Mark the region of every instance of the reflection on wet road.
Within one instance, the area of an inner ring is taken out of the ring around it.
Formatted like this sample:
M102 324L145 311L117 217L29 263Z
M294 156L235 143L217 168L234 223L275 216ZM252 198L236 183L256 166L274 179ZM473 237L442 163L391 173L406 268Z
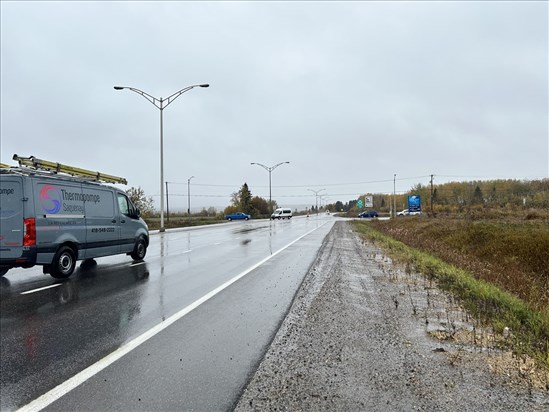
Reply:
M224 351L239 348L242 339L253 346L240 365L243 382L228 382L225 393L216 382L216 395L207 400L199 398L191 383L187 383L186 404L209 405L215 409L230 407L249 373L261 355L313 258L323 238L332 226L333 217L295 218L290 221L258 221L236 222L191 230L177 230L154 234L144 263L132 264L130 257L116 256L83 263L68 280L59 281L42 274L40 268L11 270L1 281L1 361L0 385L2 396L0 409L12 410L27 404L198 300L222 285L270 256L305 234L310 233L219 295L170 328L168 334L182 327L184 337L174 341L157 337L146 345L155 345L157 356L164 350L170 353L176 348L189 358L189 368L200 367L200 371L187 370L195 381L203 376L202 392L207 382L215 382L214 376L234 376L234 366L218 360L212 370L195 363L205 350L213 360ZM85 401L78 396L89 396L82 387L53 404L52 409L70 409L73 397L76 406L84 409ZM247 318L237 320L234 316L223 321L213 336L207 326L226 317L236 303L240 313L250 312ZM235 338L233 330L249 323L250 327ZM109 408L115 400L95 392L95 396L109 400L105 407ZM169 375L170 365L151 373ZM248 336L256 326L264 329L259 336ZM273 299L272 309L263 308L268 299ZM130 409L148 408L144 402ZM125 402L117 390L116 401ZM178 344L185 340L189 340L183 349ZM147 406L161 410L155 402ZM117 409L126 409L127 403L122 403ZM167 357L162 355L156 363L160 363ZM226 344L236 339L232 348ZM97 384L90 379L88 386ZM154 386L147 385L148 390L154 390ZM215 338L221 339L218 348ZM186 386L179 382L179 388Z

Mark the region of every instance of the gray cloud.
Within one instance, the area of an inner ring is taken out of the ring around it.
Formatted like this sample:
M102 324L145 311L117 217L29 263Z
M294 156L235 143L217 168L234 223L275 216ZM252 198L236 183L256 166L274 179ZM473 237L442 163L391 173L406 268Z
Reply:
M284 160L292 162L273 171L273 196L281 204L314 204L312 189L326 188L330 201L346 201L366 192L392 192L394 172L398 175L397 191L403 191L435 174L435 181L458 180L458 175L473 178L547 178L549 172L548 111L548 4L544 2L51 2L1 2L1 98L1 162L12 164L11 154L30 155L127 177L131 186L140 186L157 199L159 192L159 111L135 92L113 90L114 85L132 86L163 98L190 84L210 82L210 89L192 89L164 110L165 179L173 183L171 207L186 208L186 186L187 178L193 175L193 206L226 206L229 195L247 181L253 193L268 197L268 174L250 161L273 165Z

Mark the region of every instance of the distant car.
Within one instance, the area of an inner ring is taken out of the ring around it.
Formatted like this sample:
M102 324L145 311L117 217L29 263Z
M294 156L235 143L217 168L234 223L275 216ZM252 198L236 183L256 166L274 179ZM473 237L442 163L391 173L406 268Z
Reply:
M225 215L224 218L229 221L236 220L248 220L252 217L250 215L240 212L236 212L238 213L229 214Z
M366 211L359 214L358 217L363 218L377 218L378 216L378 215L377 211Z

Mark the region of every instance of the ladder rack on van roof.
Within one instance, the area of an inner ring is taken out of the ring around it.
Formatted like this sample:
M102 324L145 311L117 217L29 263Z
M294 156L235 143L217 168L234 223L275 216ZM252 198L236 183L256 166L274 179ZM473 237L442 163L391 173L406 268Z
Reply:
M38 159L33 156L27 157L21 157L14 153L13 160L19 161L19 165L25 167L20 169L23 172L26 168L41 171L46 171L56 173L64 173L73 176L84 178L95 181L100 182L115 183L127 185L127 180L124 178L93 171L70 166L59 163ZM2 167L9 167L9 166L2 164Z

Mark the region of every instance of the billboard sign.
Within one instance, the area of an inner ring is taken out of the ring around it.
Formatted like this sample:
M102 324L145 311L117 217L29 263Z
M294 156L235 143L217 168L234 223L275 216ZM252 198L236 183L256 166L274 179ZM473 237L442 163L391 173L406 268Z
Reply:
M421 207L420 196L408 196L408 208L410 213L417 212L421 212Z

